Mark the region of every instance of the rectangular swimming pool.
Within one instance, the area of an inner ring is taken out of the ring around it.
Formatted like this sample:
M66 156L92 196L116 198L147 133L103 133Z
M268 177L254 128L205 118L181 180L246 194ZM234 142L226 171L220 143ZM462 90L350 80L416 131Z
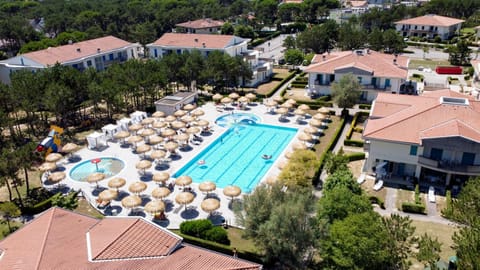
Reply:
M238 124L231 127L205 149L174 174L174 177L185 175L191 176L194 182L199 183L208 180L216 183L218 187L222 188L231 185L239 186L243 192L249 193L256 186L285 148L290 142L297 132L296 128L281 127L261 124ZM266 160L261 157L265 154L273 156L270 159ZM204 164L197 164L200 160L204 161Z

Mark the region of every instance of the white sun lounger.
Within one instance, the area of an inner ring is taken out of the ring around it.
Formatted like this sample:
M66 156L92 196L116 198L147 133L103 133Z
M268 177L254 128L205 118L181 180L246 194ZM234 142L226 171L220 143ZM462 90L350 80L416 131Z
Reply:
M362 184L366 179L366 174L364 173L363 172L357 180L357 183L360 184Z
M374 191L378 191L382 188L384 183L383 180L379 180L374 186L374 188L373 186Z

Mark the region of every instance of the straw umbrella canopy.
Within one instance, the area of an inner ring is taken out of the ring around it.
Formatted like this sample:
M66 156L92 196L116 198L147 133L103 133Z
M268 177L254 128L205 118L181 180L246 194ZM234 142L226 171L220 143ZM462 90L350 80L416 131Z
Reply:
M326 119L326 116L324 114L318 113L316 114L311 118L318 120L322 120Z
M175 130L171 129L164 129L166 130L162 131L161 135L164 137L168 137L172 136L176 134Z
M208 126L209 124L210 123L206 120L202 119L198 121L197 122L197 126L202 126L200 127L204 126Z
M108 186L110 188L114 188L118 190L119 188L124 186L126 184L126 180L123 178L117 177L110 180L109 179Z
M153 128L158 129L162 128L168 125L166 124L168 123L161 121L157 121L153 123L152 126Z
M165 149L169 151L173 151L178 148L178 143L174 142L167 142L164 146Z
M129 186L128 190L132 193L138 194L146 190L147 188L147 184L143 182L139 181L138 181L129 185Z
M149 125L153 123L154 121L155 123L155 119L150 117L148 118L146 118L141 121L141 124L144 125Z
M168 196L171 192L167 187L157 187L153 189L152 194L151 194L153 198L157 199L161 199L161 200Z
M135 135L133 136L132 136L128 139L128 143L133 144L135 144L143 140L143 138L141 136Z
M289 151L285 153L285 157L288 159L291 159L293 155L293 152Z
M325 107L321 107L323 108L319 108L317 111L317 112L322 114L327 115L330 113L330 110Z
M282 161L278 163L277 167L282 170L285 168L286 164L286 162L284 161Z
M151 158L154 159L160 159L165 157L166 156L166 152L162 150L154 150L156 151L152 151L152 153L150 155Z
M298 102L297 101L293 99L289 99L285 102L287 103L291 103L290 104L294 105Z
M294 109L294 114L297 115L305 115L306 113L304 110L300 109L296 109L295 111Z
M195 134L200 132L200 129L197 127L191 127L189 128L185 131L189 134Z
M174 112L174 116L179 117L181 117L187 114L187 111L183 110L178 110Z
M208 192L214 191L216 188L216 184L210 181L205 181L199 184L199 190L203 192L206 192L208 196Z
M277 105L279 103L276 101L272 100L268 100L265 105L268 107L272 107Z
M223 95L216 93L218 94L213 95L212 98L214 101L217 101L222 99L223 97Z
M243 96L239 98L238 97L238 101L244 103L250 102L249 101L249 99L247 97Z
M280 107L289 109L293 107L293 104L292 104L288 102L284 102L284 103L280 105Z
M124 143L125 138L129 137L130 135L131 134L127 131L121 130L123 131L120 131L114 134L114 138L117 139L121 139Z
M203 110L199 109L194 111L190 114L196 117L201 116L203 116L205 113Z
M257 97L256 95L252 93L249 93L244 96L246 97L251 101L255 100Z
M143 170L144 174L146 170L146 169L150 168L152 166L152 162L148 160L142 160L136 164L136 168L140 170Z
M175 198L175 199L178 204L182 204L185 205L185 209L186 211L186 206L192 202L193 202L194 198L194 196L192 193L188 192L182 192L178 194L177 194Z
M155 145L161 143L163 140L163 138L159 136L155 135L149 138L149 142L151 145Z
M140 124L136 123L137 124L133 124L128 127L128 130L131 131L135 132L143 128L144 127Z
M241 194L241 190L240 187L231 185L233 186L228 186L223 189L223 193L224 195L232 198L232 200L236 197L240 195Z
M98 182L106 178L106 175L102 173L96 172L92 174L91 173L88 177L87 175L87 182L90 183L96 183L96 184L98 188Z
M151 115L153 116L151 117L157 118L161 118L165 116L165 113L162 111L157 111Z
M240 97L238 93L230 93L228 96L229 98L234 100L239 98Z
M38 168L39 170L44 172L53 170L57 168L57 165L55 163L51 162L45 162L41 164Z
M184 106L183 109L183 110L187 111L191 111L196 108L196 106L192 104L188 104Z
M171 127L174 129L181 129L185 127L187 125L183 122L179 121L175 121L171 123Z
M46 156L45 161L48 162L56 162L60 160L63 156L61 154L57 153L50 153L50 154Z
M103 191L99 193L98 198L102 201L110 201L116 198L117 198L118 194L119 193L115 190L107 189L108 190L103 190Z
M146 144L143 144L137 147L136 148L136 153L141 154L145 153L151 150L151 146L150 146Z
M279 102L283 102L283 98L280 96L274 96L273 99L274 101Z
M153 129L147 128L148 129L144 129L138 134L143 137L147 137L152 135L156 133L155 132Z
M307 148L307 146L305 144L301 143L297 143L299 142L295 143L292 146L293 150L306 150Z
M184 187L191 184L192 183L192 179L191 177L186 175L183 175L179 177L175 180L175 184Z
M288 113L288 109L286 108L282 108L284 107L280 108L279 108L275 110L276 113L284 115L282 114L284 114Z
M182 119L179 119L183 122L188 123L194 121L194 117L190 115L186 115L180 118Z
M78 147L78 145L74 143L69 143L65 144L62 148L62 152L69 153L74 152Z
M298 106L298 109L305 110L310 110L310 107L306 104L302 104Z
M165 211L165 205L163 201L155 200L156 201L151 201L146 204L143 210L153 215L155 215L164 211Z
M277 178L273 176L269 176L268 178L267 176L266 183L271 186L275 184L277 182Z
M314 134L318 132L318 129L312 126L309 126L305 128L304 131L305 133Z
M298 135L298 139L302 141L311 141L313 139L311 135L303 132Z
M169 180L170 178L170 174L167 172L157 172L153 174L152 180L155 182L165 184L165 182Z
M188 141L190 137L189 135L185 133L183 133L176 135L175 138L177 141Z
M232 99L228 97L225 97L220 100L220 102L224 104L231 103L233 100Z
M124 198L123 198L121 202L123 207L128 208L133 208L138 206L141 205L142 201L142 199L137 195L130 195Z
M54 172L48 176L48 180L53 183L57 183L65 179L66 175L66 173L64 172Z
M220 203L217 199L211 198L210 198L202 201L201 206L202 210L208 213L209 215L220 207Z
M319 120L316 119L312 119L309 121L309 125L315 127L320 127L322 124L323 123Z
M172 115L168 115L165 119L166 122L172 122L176 120L177 118L176 117Z

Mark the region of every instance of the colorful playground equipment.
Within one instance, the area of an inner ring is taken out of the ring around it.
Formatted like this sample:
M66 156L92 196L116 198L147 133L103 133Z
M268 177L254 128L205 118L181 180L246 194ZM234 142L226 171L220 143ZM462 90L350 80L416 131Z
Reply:
M52 125L50 128L50 132L49 132L47 137L44 139L37 145L36 150L38 152L45 152L45 156L53 152L55 153L56 152L60 151L61 147L61 135L64 131L63 128L57 127L59 126Z

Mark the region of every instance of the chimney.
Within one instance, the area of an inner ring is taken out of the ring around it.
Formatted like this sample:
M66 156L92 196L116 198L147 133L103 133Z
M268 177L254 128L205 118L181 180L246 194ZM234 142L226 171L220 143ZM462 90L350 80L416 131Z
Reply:
M202 47L205 48L206 46L206 44L204 43L202 43Z
M322 55L322 60L325 61L326 59L326 55Z
M397 58L393 59L393 64L396 65L397 65L397 59L395 59Z
M99 48L97 48L97 53L100 53L101 51L101 49Z
M77 52L81 52L81 49L79 48L76 49Z
M195 37L194 42L196 42L197 44L198 40L197 37L196 39Z
M73 44L73 42L70 38L70 40L68 40L68 44L71 45Z
M366 51L368 55L369 53L370 55L370 49L368 47Z

